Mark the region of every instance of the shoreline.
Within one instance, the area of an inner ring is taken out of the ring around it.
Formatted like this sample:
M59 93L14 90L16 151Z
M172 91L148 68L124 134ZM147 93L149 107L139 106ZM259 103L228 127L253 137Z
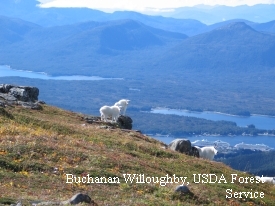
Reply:
M188 137L234 137L238 136L247 137L257 137L266 136L275 137L275 135L273 134L266 134L250 135L226 135L216 134L202 135L204 134L200 135L184 135L186 134L180 135L175 135L177 136L166 134L147 134L145 133L146 136L155 137L165 138L169 138L173 137L174 138L179 138L183 136Z
M57 80L76 81L94 81L111 80L124 80L124 78L120 78L112 77L108 78L97 76L88 76L76 74L77 75L61 75L57 76L49 75L48 73L44 72L39 72L28 70L20 70L11 68L10 65L0 65L0 71L1 69L1 68L17 72L26 73L30 73L34 75L42 75L42 77L38 77L20 76L21 75L17 76L12 75L12 77L31 78L33 78L43 80ZM0 76L1 77L11 77L9 76Z
M228 116L238 117L243 118L248 118L252 116L259 116L271 118L275 118L275 116L271 115L261 114L250 114L249 116L245 116L232 114L222 112L206 110L201 111L197 111L184 109L176 109L165 107L154 107L156 108L151 108L151 111L156 110L173 110L182 112L195 113L210 113L223 115ZM182 116L184 116L183 114Z

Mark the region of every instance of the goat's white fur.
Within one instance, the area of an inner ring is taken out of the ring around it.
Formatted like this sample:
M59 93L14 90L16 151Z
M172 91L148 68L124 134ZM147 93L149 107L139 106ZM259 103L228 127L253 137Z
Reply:
M125 115L127 107L130 101L131 100L124 99L119 100L118 102L116 102L114 106L119 106L121 109L121 114L124 115Z
M211 160L213 160L215 155L216 155L218 151L214 148L216 147L210 146L212 147L203 147L201 148L197 146L194 146L198 149L200 158Z
M107 118L111 117L111 122L116 122L119 116L120 112L120 107L118 106L104 106L100 108L101 120L107 122Z
M266 182L270 183L275 184L275 177L266 177L260 176L262 177L258 176L256 176L254 177L262 182Z

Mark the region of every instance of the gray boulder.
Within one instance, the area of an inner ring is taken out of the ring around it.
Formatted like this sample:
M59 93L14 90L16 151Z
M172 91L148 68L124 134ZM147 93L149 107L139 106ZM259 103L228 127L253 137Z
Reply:
M42 106L36 102L35 103L31 102L20 102L18 103L22 105L21 106L25 108L37 110L41 110L42 108Z
M132 128L132 123L133 123L132 119L128 116L120 115L117 121L118 124L121 129L126 129L131 130Z
M199 157L197 158L201 157L199 155L199 151L196 147L192 146L189 154L190 156Z
M0 107L1 107L5 108L6 106L5 107L5 102L0 100Z
M39 110L37 109L42 109L42 108L40 104L46 103L42 101L38 101L39 89L35 87L25 86L19 86L8 84L0 84L0 102L1 107L5 107L7 105L20 105L26 108L34 109Z
M14 85L6 84L0 84L0 92L3 93L8 93L9 91Z
M13 102L17 101L17 98L9 94L1 93L0 94L0 99L2 99L2 101Z
M191 193L189 189L186 185L180 185L176 187L175 192L179 192L184 193L186 194Z
M176 139L172 141L168 146L169 149L183 153L189 155L191 150L191 142L187 139Z
M88 115L89 116L86 116L82 117L82 120L86 121L88 123L92 124L93 122L97 122L101 120L101 118L100 117Z
M81 203L94 203L94 202L88 195L80 193L79 193L75 195L69 200L70 204L75 205Z
M0 96L8 101L15 101L15 100L27 102L34 102L38 100L39 90L37 87L23 86L19 86L8 84L0 84L0 93L2 93L2 96Z

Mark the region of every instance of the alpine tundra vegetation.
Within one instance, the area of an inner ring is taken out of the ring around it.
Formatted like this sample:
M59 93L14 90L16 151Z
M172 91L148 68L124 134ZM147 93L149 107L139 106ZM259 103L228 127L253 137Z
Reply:
M90 123L85 122L85 115L65 110L45 104L41 104L41 108L36 110L15 105L0 107L0 189L1 195L0 204L13 204L19 199L32 201L41 200L45 201L62 202L77 193L88 194L97 205L229 205L273 205L275 196L275 187L268 183L258 183L251 181L245 183L238 180L254 178L253 176L230 168L222 163L206 160L183 154L179 152L166 149L164 144L154 139L133 130L124 130L119 128L114 124L97 121ZM175 188L182 184L180 180L184 180L184 185L188 186L189 193L175 192ZM264 198L254 198L257 191L264 194ZM235 198L235 192L242 194L242 198ZM234 174L235 181L231 182L232 174ZM198 177L205 178L198 181ZM89 184L87 177L91 178ZM244 194L249 194L244 199Z

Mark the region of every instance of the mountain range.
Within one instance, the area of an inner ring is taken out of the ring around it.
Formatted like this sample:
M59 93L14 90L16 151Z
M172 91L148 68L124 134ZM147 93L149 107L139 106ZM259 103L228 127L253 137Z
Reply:
M177 67L182 68L210 69L215 71L223 69L230 69L230 71L237 71L241 69L244 71L250 71L254 68L258 69L267 67L271 68L275 68L275 60L274 56L275 52L275 36L262 33L253 29L243 22L239 22L235 23L232 23L202 34L186 39L169 51L170 51L162 60L166 66L177 63Z
M15 68L19 68L28 69L30 61L33 64L38 61L46 67L36 67L33 71L44 71L53 74L58 72L52 72L58 67L65 67L69 65L94 65L93 61L99 61L104 63L106 55L113 63L122 55L129 55L129 52L138 52L140 56L145 54L141 52L155 51L160 47L165 48L187 38L185 34L166 31L154 28L132 20L121 20L105 22L88 22L62 26L50 27L43 27L18 19L4 17L0 17L0 24L2 28L0 41L2 45L0 49L1 54L0 61L3 64L8 64ZM60 74L70 72L69 71L59 71ZM85 70L84 72L93 73L94 71ZM16 53L16 61L13 60ZM74 69L71 73L77 73ZM130 57L135 60L135 56Z
M197 5L193 7L185 7L177 8L173 11L162 15L171 17L183 19L187 18L196 19L206 24L212 24L233 19L240 19L240 18L255 22L261 22L261 23L270 21L275 19L274 12L275 8L275 4L258 4L251 6L245 5L235 6L231 6L217 5L213 6L203 5Z
M0 2L0 15L19 18L28 21L47 27L54 26L58 26L88 21L104 22L108 21L126 19L130 19L138 21L152 27L174 32L180 32L188 35L189 36L204 32L207 30L209 25L211 30L215 27L227 24L230 21L245 21L255 25L256 28L259 23L266 23L274 20L275 16L274 12L275 5L262 4L251 6L239 6L235 7L221 6L210 6L200 5L193 7L185 7L176 9L171 13L160 13L154 16L131 11L118 11L111 13L107 13L97 10L85 8L43 8L39 7L39 2L35 0L13 1L15 0L4 0ZM264 26L263 30L271 29L271 32L275 33L274 22L273 23L273 28L269 25Z
M82 75L124 78L123 82L112 82L113 98L106 98L105 92L109 92L107 84L100 82L87 83L87 88L95 88L105 90L100 93L93 94L98 96L96 101L109 103L117 101L118 96L130 99L137 102L142 98L142 102L132 104L134 110L156 106L166 106L170 108L186 108L197 110L213 110L236 114L249 113L267 114L274 115L274 101L275 87L269 87L273 84L275 73L275 62L274 58L275 48L274 21L263 23L257 23L242 19L234 19L210 25L204 24L196 20L177 19L145 15L134 12L116 12L108 15L104 21L85 20L80 16L66 25L58 21L65 11L71 18L75 17L73 11L94 12L104 16L106 13L87 9L65 9L53 8L49 10L35 7L35 1L21 1L16 5L8 4L11 11L8 16L0 16L0 24L1 28L0 37L0 65L9 65L14 69L29 70L39 72L45 72L51 75ZM54 104L70 109L80 109L84 112L91 111L98 111L98 105L91 106L81 101L82 107L75 102L52 100L50 93L44 95ZM37 18L43 17L47 21L58 16L54 25L39 24ZM32 15L32 12L40 12L32 22L24 20L27 14ZM71 83L57 82L73 90L81 83ZM129 88L136 88L139 93L129 92ZM28 13L23 11L30 6L34 8ZM46 92L50 90L46 84L42 83ZM54 10L58 15L47 15ZM79 97L82 93L77 90ZM117 18L107 19L112 16Z
M121 20L102 22L96 22L92 21L61 26L45 27L29 22L15 18L1 16L0 23L2 30L0 34L0 41L3 45L0 49L1 54L0 63L10 65L15 68L22 68L27 70L30 62L34 63L38 60L46 67L36 67L33 71L43 71L53 74L64 74L69 72L77 74L78 70L69 69L57 72L56 67L62 68L68 65L73 65L77 62L78 65L94 65L101 64L106 66L105 72L113 74L113 69L108 68L111 64L115 64L121 68L130 62L136 62L140 56L147 56L136 66L146 65L150 66L153 72L155 66L159 69L167 67L172 68L175 72L183 68L188 69L208 69L220 70L220 68L237 70L242 67L245 70L259 68L274 68L275 62L273 55L275 51L275 36L266 32L257 31L244 22L230 22L226 24L211 26L213 30L189 37L182 33L172 32L154 28L134 20ZM91 74L95 73L98 75L97 71L89 68L82 68L83 74ZM275 21L259 26L257 28L269 30ZM123 62L117 60L127 56L128 62L124 60ZM107 57L109 60L109 65L104 63ZM14 62L14 53L17 57ZM27 56L29 61L26 61Z

